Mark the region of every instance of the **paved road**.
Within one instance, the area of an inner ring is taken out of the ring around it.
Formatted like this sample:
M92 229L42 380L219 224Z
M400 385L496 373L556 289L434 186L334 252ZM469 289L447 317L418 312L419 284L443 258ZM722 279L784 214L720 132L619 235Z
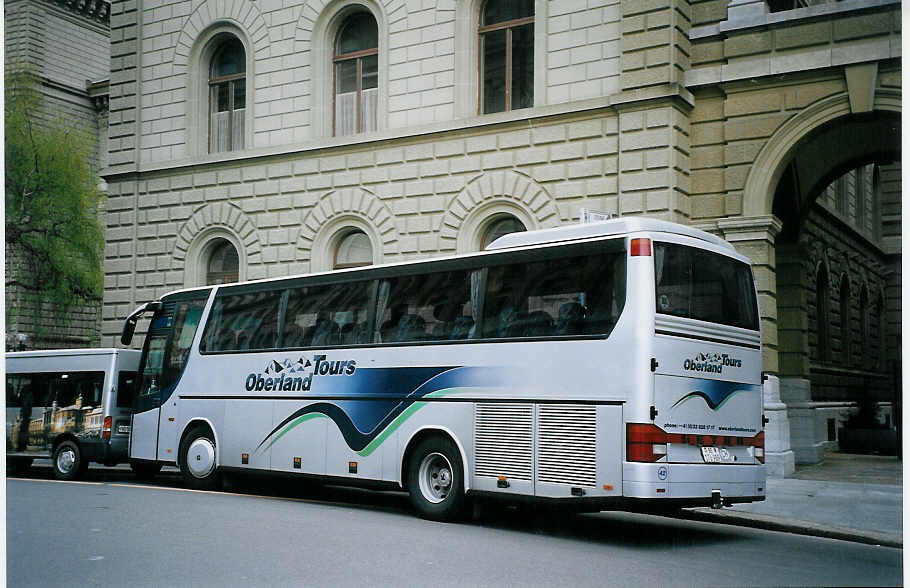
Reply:
M593 515L547 514L498 507L485 509L469 524L439 524L415 518L404 494L339 488L251 482L238 486L234 493L208 493L179 489L175 475L162 475L153 486L136 484L125 472L90 472L87 483L64 483L45 479L40 469L31 478L7 480L7 519L8 581L10 586L348 586L397 586L776 585L900 585L902 550L729 526L625 513L602 513Z

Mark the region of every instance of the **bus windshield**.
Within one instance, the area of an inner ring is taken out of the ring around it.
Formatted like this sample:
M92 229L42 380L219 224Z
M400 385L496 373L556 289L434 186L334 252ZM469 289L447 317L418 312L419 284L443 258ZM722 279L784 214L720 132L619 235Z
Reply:
M689 318L758 331L758 314L750 265L710 251L672 243L656 242L654 252L657 313Z

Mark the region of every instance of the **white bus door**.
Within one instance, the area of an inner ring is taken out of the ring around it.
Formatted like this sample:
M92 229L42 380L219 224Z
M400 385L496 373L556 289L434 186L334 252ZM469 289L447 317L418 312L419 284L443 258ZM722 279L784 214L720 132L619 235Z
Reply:
M134 406L135 410L133 415L130 436L130 459L157 460L157 449L160 413L160 393L155 385L149 392L137 396Z

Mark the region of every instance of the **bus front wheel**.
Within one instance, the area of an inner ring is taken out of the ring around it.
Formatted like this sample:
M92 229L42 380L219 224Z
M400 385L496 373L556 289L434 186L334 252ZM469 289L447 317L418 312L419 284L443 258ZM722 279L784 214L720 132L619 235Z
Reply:
M215 489L219 486L220 478L216 465L216 453L214 437L208 429L202 427L198 427L189 432L181 443L180 452L180 469L184 479L191 488L209 490Z
M459 520L464 516L467 501L464 490L464 470L457 446L449 438L439 436L426 439L420 442L412 454L409 462L408 479L408 487L411 501L420 516L427 519L439 521L452 521Z
M88 468L88 463L81 454L79 446L74 441L66 440L57 445L52 457L52 467L55 478L62 480L75 480L82 476Z

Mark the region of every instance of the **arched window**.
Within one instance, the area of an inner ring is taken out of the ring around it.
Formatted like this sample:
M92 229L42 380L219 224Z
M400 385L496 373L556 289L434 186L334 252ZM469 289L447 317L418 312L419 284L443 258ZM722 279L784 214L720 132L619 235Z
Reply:
M828 361L830 354L830 341L828 320L829 316L828 310L829 306L828 288L829 284L828 273L825 266L821 265L819 269L817 277L816 298L816 316L817 348L817 356L819 361L824 362Z
M842 361L844 367L848 366L852 363L851 350L851 324L850 301L850 284L847 276L843 275L840 284L840 321Z
M861 355L860 359L862 363L866 363L870 358L869 354L870 340L870 321L871 311L869 307L869 298L867 286L864 284L860 293L860 324L859 343L861 350Z
M533 106L534 100L534 0L488 0L483 6L478 30L480 47L480 108L482 114L514 110Z
M237 250L231 242L225 239L220 238L214 240L214 243L208 248L210 252L206 266L206 285L211 285L235 282L239 280L239 258Z
M522 222L513 216L507 214L498 216L488 224L481 239L481 249L485 249L489 245L498 238L506 234L525 231L526 227Z
M370 13L358 12L346 18L340 28L335 42L333 59L335 80L334 135L340 136L377 130L378 80L378 30L376 21Z
M887 360L888 327L887 314L887 309L885 305L885 301L883 296L879 294L876 305L878 328L879 332L877 336L879 347L874 364L876 368L888 367Z
M246 99L246 60L244 47L236 37L228 36L214 52L209 69L209 152L219 152L243 149L245 131L244 127Z
M335 251L333 266L334 269L339 269L371 265L373 262L372 249L372 245L368 236L362 231L356 230L348 233L338 241Z

